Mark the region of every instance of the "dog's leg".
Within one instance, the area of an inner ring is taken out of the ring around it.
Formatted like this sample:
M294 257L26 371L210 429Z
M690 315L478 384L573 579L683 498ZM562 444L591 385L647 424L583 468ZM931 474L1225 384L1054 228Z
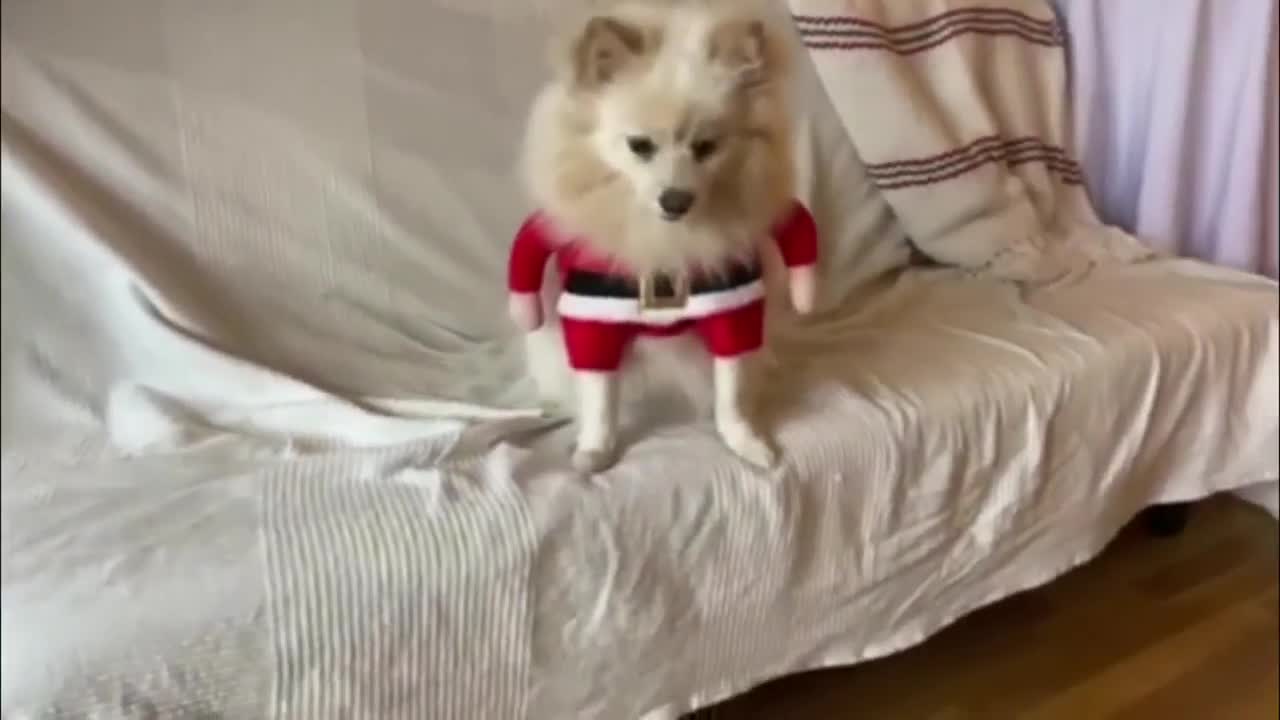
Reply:
M618 381L616 372L581 371L576 374L578 402L578 424L577 443L572 460L575 468L583 472L597 472L611 465L614 459L618 410L617 401Z
M734 357L717 357L714 362L715 421L718 432L728 447L748 463L764 468L771 466L775 459L775 453L766 440L759 435L749 419L749 404L746 394L747 385L746 376L749 371L749 355Z
M526 372L534 380L539 402L544 410L551 414L572 416L577 406L575 373L571 368L565 349L563 335L557 318L550 316L542 327L525 335L525 358Z

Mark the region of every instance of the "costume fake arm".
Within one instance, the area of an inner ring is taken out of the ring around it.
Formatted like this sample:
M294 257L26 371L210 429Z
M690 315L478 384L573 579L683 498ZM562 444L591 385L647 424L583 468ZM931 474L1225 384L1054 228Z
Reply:
M509 312L513 320L522 330L531 331L541 326L543 319L540 294L546 264L553 252L551 245L548 240L541 216L536 213L529 216L517 231L508 261L508 274Z
M788 271L788 278L792 304L798 313L806 314L812 311L816 302L817 286L818 234L816 222L803 203L796 201L781 222L774 227L773 235Z

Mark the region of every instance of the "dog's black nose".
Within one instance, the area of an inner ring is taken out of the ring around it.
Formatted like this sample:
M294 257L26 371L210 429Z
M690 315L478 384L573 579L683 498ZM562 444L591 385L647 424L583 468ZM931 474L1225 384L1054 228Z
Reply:
M674 218L680 217L687 213L694 204L695 196L691 191L676 189L666 189L660 195L658 201L660 207L667 216Z

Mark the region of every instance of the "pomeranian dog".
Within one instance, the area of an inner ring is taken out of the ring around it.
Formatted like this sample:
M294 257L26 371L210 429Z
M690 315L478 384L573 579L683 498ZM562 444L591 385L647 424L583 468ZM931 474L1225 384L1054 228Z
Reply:
M554 76L534 102L525 139L522 175L536 210L521 227L512 249L508 281L510 314L528 334L528 363L544 399L576 414L577 432L573 463L580 471L602 470L616 459L620 376L624 364L628 379L665 362L666 368L705 366L712 357L709 401L718 433L729 448L747 462L766 468L775 462L775 448L753 422L750 393L752 359L763 344L766 266L787 266L791 304L801 313L811 310L815 295L816 230L807 210L795 200L789 97L790 47L766 9L746 0L621 0L583 16L554 52ZM547 293L542 268L554 257L560 282ZM702 349L670 339L682 335L701 340Z

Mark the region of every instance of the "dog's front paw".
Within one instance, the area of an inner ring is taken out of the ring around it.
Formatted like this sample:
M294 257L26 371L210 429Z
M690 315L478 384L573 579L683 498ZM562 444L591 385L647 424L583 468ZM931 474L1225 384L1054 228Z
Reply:
M743 421L732 421L719 424L718 430L722 439L731 451L750 464L763 469L767 469L773 466L777 458L777 454L768 442L747 423Z
M615 450L611 447L604 448L579 448L574 451L571 461L574 469L583 473L595 473L600 472L612 466L615 460Z
M571 460L574 469L583 473L595 473L603 471L613 465L617 458L617 445L611 433L598 434L594 433L586 433L578 438Z

